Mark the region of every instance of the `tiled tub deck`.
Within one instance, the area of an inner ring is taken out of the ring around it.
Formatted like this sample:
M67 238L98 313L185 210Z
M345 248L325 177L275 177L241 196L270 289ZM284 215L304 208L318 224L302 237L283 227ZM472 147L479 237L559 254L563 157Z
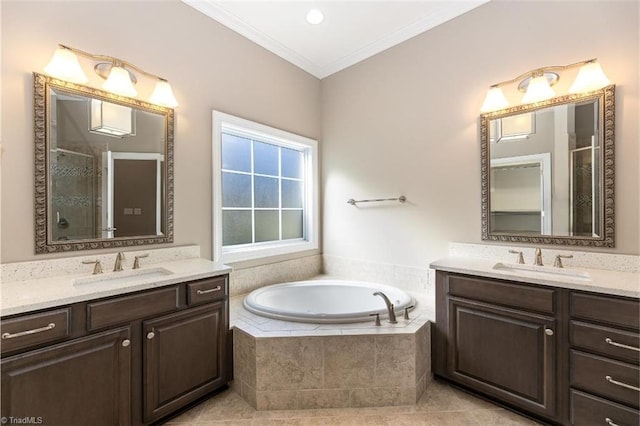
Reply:
M419 300L408 321L398 314L398 324L392 325L382 318L382 326L376 327L373 322L345 324L311 324L281 321L257 316L245 310L242 305L243 295L231 297L230 311L234 340L234 376L233 389L256 410L282 410L412 405L421 397L431 380L430 333L430 321L433 317L433 310L425 300Z

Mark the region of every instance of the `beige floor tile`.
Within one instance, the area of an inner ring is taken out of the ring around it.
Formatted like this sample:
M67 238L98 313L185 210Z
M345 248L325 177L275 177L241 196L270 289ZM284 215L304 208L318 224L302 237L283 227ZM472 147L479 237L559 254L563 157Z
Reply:
M457 397L452 388L445 384L433 381L428 387L416 405L416 411L442 412L463 411L472 408L469 403Z
M163 424L170 426L182 426L195 424L198 420L203 410L204 404L205 403L201 403L182 414L176 417L171 419Z
M237 394L229 389L204 402L166 424L175 426L213 426L218 425L241 426L330 426L334 425L343 426L503 426L537 425L536 423L524 417L466 393L440 382L432 382L417 405L385 407L309 409L310 410L264 410L256 411Z
M527 418L505 409L500 408L496 409L489 409L475 410L469 411L481 426L515 426L526 425L531 426L536 424L535 422Z
M231 420L253 419L256 410L248 404L237 394L230 390L226 390L203 403L202 411L198 420L198 424L206 424L210 423Z

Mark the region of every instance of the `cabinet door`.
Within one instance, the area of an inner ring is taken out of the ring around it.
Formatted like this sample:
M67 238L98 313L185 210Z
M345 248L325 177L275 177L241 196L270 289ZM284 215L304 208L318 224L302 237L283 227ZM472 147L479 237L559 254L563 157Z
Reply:
M1 363L2 377L2 418L28 418L28 422L48 425L129 425L131 421L131 356L129 327L101 333L3 359Z
M227 383L229 371L226 367L226 342L228 325L226 314L225 302L219 302L143 322L144 390L144 422L152 422L170 413Z
M447 374L454 380L536 414L552 417L556 414L556 351L555 320L547 317L481 303L449 297L448 302L449 316Z

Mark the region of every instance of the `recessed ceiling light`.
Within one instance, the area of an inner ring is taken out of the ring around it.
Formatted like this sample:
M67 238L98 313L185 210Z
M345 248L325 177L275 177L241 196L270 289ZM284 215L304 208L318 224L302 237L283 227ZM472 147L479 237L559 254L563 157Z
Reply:
M313 25L315 25L319 24L324 20L324 16L322 12L316 9L312 9L307 13L306 18L307 22Z

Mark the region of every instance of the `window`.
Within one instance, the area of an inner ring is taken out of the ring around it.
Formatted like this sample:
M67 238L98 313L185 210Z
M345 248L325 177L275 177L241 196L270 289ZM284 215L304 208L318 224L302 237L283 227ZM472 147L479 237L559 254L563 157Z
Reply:
M213 157L214 219L213 223L214 259L229 262L314 249L318 248L317 158L317 141L226 114L213 111Z

